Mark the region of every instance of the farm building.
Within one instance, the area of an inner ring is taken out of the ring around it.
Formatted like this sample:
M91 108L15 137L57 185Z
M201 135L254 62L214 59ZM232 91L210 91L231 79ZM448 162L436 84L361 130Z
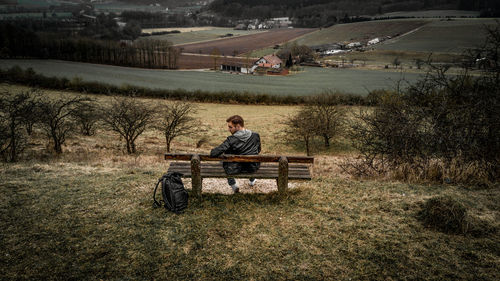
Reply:
M231 72L235 72L240 73L249 74L253 73L255 66L253 65L247 65L246 63L236 62L225 62L220 65L220 70L222 71Z
M271 21L273 23L274 27L278 27L279 28L284 27L288 27L292 25L292 21L288 18L290 17L282 17L280 18L272 18Z
M246 25L242 23L239 24L233 29L238 30L247 30L247 25Z
M252 74L255 72L271 74L282 74L282 67L283 63L281 59L274 55L267 55L252 63L248 63L235 61L226 61L221 63L220 68L221 71L237 73Z
M281 67L283 63L281 59L275 55L268 55L259 59L255 64L260 67L273 68L281 68Z
M347 46L346 47L350 49L357 48L357 47L361 47L363 45L359 42L354 42L347 44Z

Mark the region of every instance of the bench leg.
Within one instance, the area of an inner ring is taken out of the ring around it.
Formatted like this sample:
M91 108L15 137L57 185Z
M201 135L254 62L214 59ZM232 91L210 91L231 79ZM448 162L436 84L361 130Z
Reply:
M278 191L279 195L283 195L286 193L288 186L288 161L286 157L282 156L279 161L279 172L277 181Z
M191 161L191 168L192 188L195 197L200 198L201 198L202 186L201 170L200 163L200 159L199 155L193 155Z

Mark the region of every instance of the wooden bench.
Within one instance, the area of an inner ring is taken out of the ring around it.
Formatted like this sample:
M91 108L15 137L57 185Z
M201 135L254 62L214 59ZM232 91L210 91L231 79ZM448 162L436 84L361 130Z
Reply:
M314 157L298 156L251 155L225 155L218 157L211 157L206 154L172 154L168 153L164 155L166 160L182 161L180 162L171 162L169 167L168 172L178 172L182 174L184 178L191 178L192 182L193 192L197 198L201 196L203 178L245 178L268 179L277 179L278 193L285 194L288 187L288 180L311 180L311 175L308 164L314 164ZM222 161L227 162L262 162L259 170L254 173L244 173L231 175L227 175L222 166ZM203 163L202 161L212 161Z

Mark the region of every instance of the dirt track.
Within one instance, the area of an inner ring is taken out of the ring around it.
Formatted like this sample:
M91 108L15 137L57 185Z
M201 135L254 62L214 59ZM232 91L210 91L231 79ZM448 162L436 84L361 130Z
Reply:
M182 48L182 52L185 53L208 55L212 53L214 49L218 49L221 56L228 56L239 55L251 51L283 43L311 32L315 31L316 29L295 28L293 29L274 29L266 32L233 38L221 39L207 42L178 45L177 47ZM213 57L205 56L182 55L179 61L179 68L184 69L207 68L213 67ZM236 60L241 61L241 59L237 59Z

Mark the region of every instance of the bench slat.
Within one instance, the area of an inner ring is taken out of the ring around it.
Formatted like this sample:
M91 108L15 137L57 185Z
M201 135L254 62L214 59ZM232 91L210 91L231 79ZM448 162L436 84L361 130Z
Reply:
M277 176L278 174L278 170L260 170L254 173L245 173L248 174L253 174L257 173L262 174L266 174L272 176ZM229 175L225 174L224 170L212 169L202 169L201 173L203 174L210 173L219 173L227 176ZM293 175L301 175L308 176L311 174L307 171L293 171L289 172L289 175L295 174ZM173 168L168 170L169 171L175 171L184 174L191 174L191 170L189 169L177 169Z
M176 169L180 169L184 168L189 170L191 166L189 162L172 162L171 164L170 162L170 167L175 167ZM222 169L222 164L220 163L201 163L201 169ZM260 170L269 170L278 171L278 166L276 165L261 165L259 169ZM309 171L309 167L303 165L297 166L293 165L289 165L289 170L305 170Z
M202 171L201 173L201 177L204 178L226 178L230 177L237 178L246 178L269 179L277 179L278 177L277 173L269 174L254 173L252 174L241 174L229 175L229 176L224 173L206 173ZM289 174L288 177L289 179L298 180L311 180L311 176L309 175L301 175ZM182 178L191 178L191 176L190 172L186 172L188 173L182 173Z
M222 166L218 162L217 164L205 165L201 164L201 174L202 178L214 177L217 178L225 178L229 177L240 178L278 178L278 166L271 166L263 167L254 173L246 173L231 175L227 175L224 170ZM290 169L288 176L289 179L297 179L310 180L311 176L308 168L306 166L302 168ZM168 172L178 172L183 174L183 177L187 178L191 177L191 170L190 165L176 164L181 162L174 162L169 166Z
M204 172L225 172L223 168L221 167L217 167L203 168L202 166L201 171ZM169 171L191 171L190 167L176 167L174 166L169 168ZM297 169L295 170L289 170L289 173L302 174L309 174L309 170L305 169ZM275 173L277 174L279 170L277 169L260 169L256 172L265 173Z
M199 167L204 171L224 171L223 167L219 164L213 165L203 165L203 164ZM177 165L177 163L170 163L170 168L174 170L190 170L192 166L188 165ZM261 166L258 171L266 172L278 172L279 168L276 166ZM288 170L291 172L300 172L309 173L309 168L305 166L306 167L292 167Z
M260 170L254 173L243 173L247 175L259 174L264 176L265 175L273 178L278 176L278 171L266 171ZM226 177L230 177L233 175L228 175L222 170L202 170L201 172L202 176L206 174L220 174ZM181 173L185 175L191 175L191 170L185 169L170 169L167 171L172 172L177 172ZM306 171L297 171L295 172L291 172L290 171L289 176L294 175L301 176L310 177L310 173Z
M211 157L207 154L199 154L200 161L215 161L238 162L279 162L281 156L273 155L225 155L218 157ZM305 163L314 164L314 157L304 156L286 156L289 163ZM186 154L166 153L164 156L166 160L177 160L190 161L193 155L194 154Z

